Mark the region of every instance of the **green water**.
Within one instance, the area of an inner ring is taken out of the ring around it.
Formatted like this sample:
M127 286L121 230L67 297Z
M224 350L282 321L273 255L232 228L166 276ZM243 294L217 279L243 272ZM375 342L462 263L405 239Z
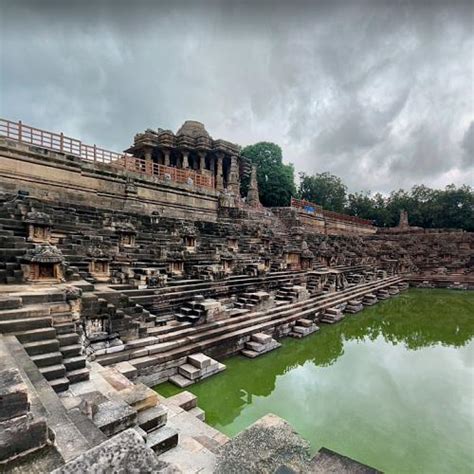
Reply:
M186 389L198 396L199 406L206 411L206 422L232 437L270 411L289 421L300 434L310 442L313 452L324 446L385 471L396 473L470 473L474 471L474 315L474 292L460 292L444 290L410 290L390 300L378 304L333 326L323 326L320 332L301 340L285 339L281 348L254 360L238 356L225 360L227 371ZM167 397L180 390L168 383L157 387L158 392Z

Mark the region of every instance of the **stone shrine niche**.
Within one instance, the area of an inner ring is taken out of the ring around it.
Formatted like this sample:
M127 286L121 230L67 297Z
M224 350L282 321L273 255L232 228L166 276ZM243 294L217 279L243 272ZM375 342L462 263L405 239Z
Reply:
M225 274L231 273L233 269L233 261L232 259L224 258L220 261L222 262L222 267Z
M125 247L133 247L135 244L135 235L130 233L121 233L120 236L120 244Z
M303 270L307 270L312 269L313 265L314 258L314 254L310 251L308 245L306 241L303 241L301 247L302 251L301 256L301 269Z
M293 252L289 252L288 254L287 252L286 258L287 268L291 270L299 270L301 267L301 257L300 253Z
M27 240L31 242L38 243L49 243L51 238L51 221L50 217L46 213L35 211L31 211L26 215L25 222L28 226L28 235Z
M239 251L238 250L239 245L238 244L238 239L233 237L229 237L227 240L227 246L228 250L235 252Z
M188 252L195 252L196 250L196 245L197 241L195 236L191 235L190 235L183 237L183 242L185 247Z
M168 272L174 275L182 275L184 271L184 261L180 260L178 261L173 261L168 264Z
M54 246L47 244L41 244L28 251L24 258L25 264L23 265L23 269L26 280L32 282L55 282L64 281L64 276L63 265L64 259L61 251Z
M87 254L88 256L89 266L88 270L91 275L96 281L103 282L108 282L110 279L110 261L111 259L105 252L102 248L100 242L95 242L88 250Z
M101 281L107 281L110 277L110 269L109 260L105 258L98 258L90 260L89 265L89 272L96 280Z
M99 335L104 335L109 333L110 321L108 317L100 318L86 319L84 323L84 327L85 335L89 340L93 339Z
M119 236L119 242L121 246L126 247L134 247L136 239L136 228L131 224L126 222L122 223L116 225L116 231Z

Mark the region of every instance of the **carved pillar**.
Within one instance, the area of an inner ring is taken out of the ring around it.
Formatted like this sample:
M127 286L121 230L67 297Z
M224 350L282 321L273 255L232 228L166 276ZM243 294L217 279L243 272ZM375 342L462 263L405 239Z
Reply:
M144 171L148 174L153 174L153 165L152 152L152 148L146 147L144 150L145 165L145 169Z
M234 194L238 194L240 190L240 185L239 174L238 161L236 156L231 156L231 164L229 172L227 184L227 188Z
M250 182L246 201L249 206L254 207L260 207L261 205L259 199L259 194L257 176L257 169L255 165L253 165L252 168Z
M222 190L224 189L223 170L223 163L224 153L220 152L216 154L217 160L217 164L216 185L216 189L218 190Z
M198 153L199 155L200 161L199 165L199 169L201 172L205 170L206 166L205 165L206 152L202 151Z
M214 156L213 158L211 155L210 162L210 171L214 173L215 171L215 164L216 160Z
M188 158L189 156L189 151L186 150L182 152L182 167L183 169L187 169L189 166Z
M166 166L170 166L170 150L163 150L164 158L164 165Z

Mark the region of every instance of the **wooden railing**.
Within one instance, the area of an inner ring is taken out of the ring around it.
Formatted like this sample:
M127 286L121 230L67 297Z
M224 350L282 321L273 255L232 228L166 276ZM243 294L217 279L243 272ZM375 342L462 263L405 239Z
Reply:
M58 152L72 155L89 162L93 162L106 164L136 172L157 176L163 179L179 183L190 184L201 187L214 188L214 178L191 170L175 168L143 160L127 154L114 152L92 145L86 145L79 140L67 136L62 133L51 132L26 125L21 122L15 122L0 118L0 136L8 138L23 143L36 146Z
M314 203L304 200L297 199L293 197L291 199L291 207L302 209L309 211L312 210L320 212L322 211L322 207Z
M370 220L363 219L355 216L352 216L331 211L323 210L323 214L325 218L326 217L341 221L362 225L368 225L372 226L373 224L374 223Z
M214 188L214 178L188 169L183 169L167 166L142 159L129 155L123 155L118 161L113 163L113 165L127 169L127 170L146 174L152 176L156 176L163 180L167 180L179 183L194 185L202 187Z
M332 211L325 210L320 206L305 200L301 200L291 197L291 206L298 209L309 210L313 209L322 213L324 217L355 224L364 225L373 225L373 222L370 220L364 219L354 216L339 213Z

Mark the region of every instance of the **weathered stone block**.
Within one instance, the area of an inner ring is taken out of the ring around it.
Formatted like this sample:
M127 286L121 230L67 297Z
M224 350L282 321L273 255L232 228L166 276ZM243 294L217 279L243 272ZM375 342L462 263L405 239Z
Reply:
M115 472L134 472L142 474L150 474L163 471L167 467L166 463L159 461L153 451L147 447L143 439L132 429L128 429L90 450L53 472L52 474L102 473Z
M272 338L272 336L262 333L256 333L251 336L251 339L256 342L262 344L266 344L271 342Z
M7 419L24 415L29 411L29 405L27 387L23 381L17 368L13 368L11 369L7 369L0 372L0 421L8 420Z
M4 461L23 452L38 449L50 443L49 432L45 419L41 418L34 418L30 412L29 414L9 419L0 423L0 461Z
M184 364L178 368L178 373L189 379L194 380L200 377L201 375L201 369L193 365L189 364Z
M142 383L138 383L130 387L122 390L118 392L118 396L128 404L138 411L139 411L156 406L158 402L158 397L155 391L152 390Z
M138 426L147 432L151 431L165 425L167 420L167 414L166 410L163 406L159 405L158 406L148 409L138 413L137 418L137 422Z
M149 433L147 440L147 446L151 448L155 453L160 454L176 446L178 442L178 435L177 431L170 427L165 426L159 429Z
M97 412L94 416L93 421L96 426L107 436L111 436L132 426L136 422L137 416L137 411L124 402L114 400L105 402L99 405Z
M208 367L211 363L212 359L204 354L202 353L199 353L188 356L188 362L194 366L201 369Z

